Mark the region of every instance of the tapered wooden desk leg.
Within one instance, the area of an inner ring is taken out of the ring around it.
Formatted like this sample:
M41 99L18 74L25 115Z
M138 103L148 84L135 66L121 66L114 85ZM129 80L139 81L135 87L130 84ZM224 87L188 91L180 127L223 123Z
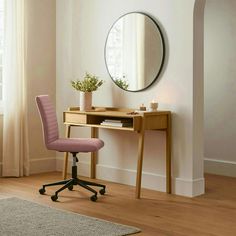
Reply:
M167 193L171 193L171 184L172 186L171 179L171 116L169 113L168 118L168 120L166 132L166 191Z
M141 188L142 172L143 157L144 141L144 133L143 130L140 134L139 132L139 136L138 153L138 160L137 167L136 184L136 191L135 196L138 200L140 198Z
M64 161L63 176L62 175L63 179L66 179L67 177L67 173L68 159L68 152L65 152L64 155ZM70 137L70 133L71 127L70 125L66 125L66 138L69 138Z
M91 159L90 174L90 178L95 179L96 177L96 172L97 156L97 152L92 152L91 155ZM92 127L91 130L91 138L98 138L98 128L94 127Z

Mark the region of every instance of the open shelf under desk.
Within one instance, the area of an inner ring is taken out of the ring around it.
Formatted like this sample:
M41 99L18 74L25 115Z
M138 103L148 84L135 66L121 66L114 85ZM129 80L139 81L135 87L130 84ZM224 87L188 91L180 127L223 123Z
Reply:
M122 130L131 131L135 131L133 127L120 127L112 126L97 124L80 124L80 125L73 123L69 123L65 122L64 124L76 127L91 127L98 128L111 129Z
M134 131L139 131L141 128L141 122L142 116L140 115L130 115L129 113L133 111L132 109L121 109L107 108L103 108L98 111L80 111L73 108L74 109L70 109L63 114L63 119L65 124L77 126L87 126L100 128L113 129L121 130ZM129 123L129 126L121 126L117 125L117 123L109 125L105 125L101 123L107 120L119 120L121 124L124 123Z

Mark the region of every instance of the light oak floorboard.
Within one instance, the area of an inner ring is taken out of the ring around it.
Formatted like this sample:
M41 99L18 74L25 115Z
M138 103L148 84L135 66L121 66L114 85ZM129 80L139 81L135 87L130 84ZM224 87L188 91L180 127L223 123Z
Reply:
M59 202L52 202L50 197L58 187L52 187L48 188L45 195L39 195L38 190L42 184L55 181L61 180L61 173L55 172L53 173L48 173L33 175L29 177L15 178L0 178L0 198L15 196L20 198L47 205L56 208L64 209L70 211L119 223L138 227L143 231L136 235L145 236L143 235L157 236L236 236L236 178L227 177L212 175L206 175L206 194L193 198L188 198L150 190L142 189L141 195L141 199L135 199L135 187L103 181L98 181L107 185L107 194L103 196L99 195L96 203L89 200L91 193L76 186L73 191L64 190L59 196Z

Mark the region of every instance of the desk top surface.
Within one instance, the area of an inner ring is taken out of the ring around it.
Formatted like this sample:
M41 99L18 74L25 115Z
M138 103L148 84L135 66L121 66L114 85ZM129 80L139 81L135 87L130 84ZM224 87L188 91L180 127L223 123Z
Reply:
M81 111L80 112L79 107L70 107L66 112L72 113L77 114L75 113L81 114L92 115L101 116L105 116L124 117L128 117L145 116L161 115L165 115L170 114L170 111L158 111L160 110L154 111L144 111L146 112L140 111L136 111L135 109L125 108L104 107L92 107L94 108L90 111Z

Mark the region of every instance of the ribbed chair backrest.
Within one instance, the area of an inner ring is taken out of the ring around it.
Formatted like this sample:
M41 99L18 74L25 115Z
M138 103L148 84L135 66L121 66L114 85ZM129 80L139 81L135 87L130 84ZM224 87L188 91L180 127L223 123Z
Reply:
M57 120L56 113L48 95L40 95L36 97L36 101L37 105L40 115L42 123L44 136L44 139L46 147L48 147L48 143L49 144L59 138L58 125Z

